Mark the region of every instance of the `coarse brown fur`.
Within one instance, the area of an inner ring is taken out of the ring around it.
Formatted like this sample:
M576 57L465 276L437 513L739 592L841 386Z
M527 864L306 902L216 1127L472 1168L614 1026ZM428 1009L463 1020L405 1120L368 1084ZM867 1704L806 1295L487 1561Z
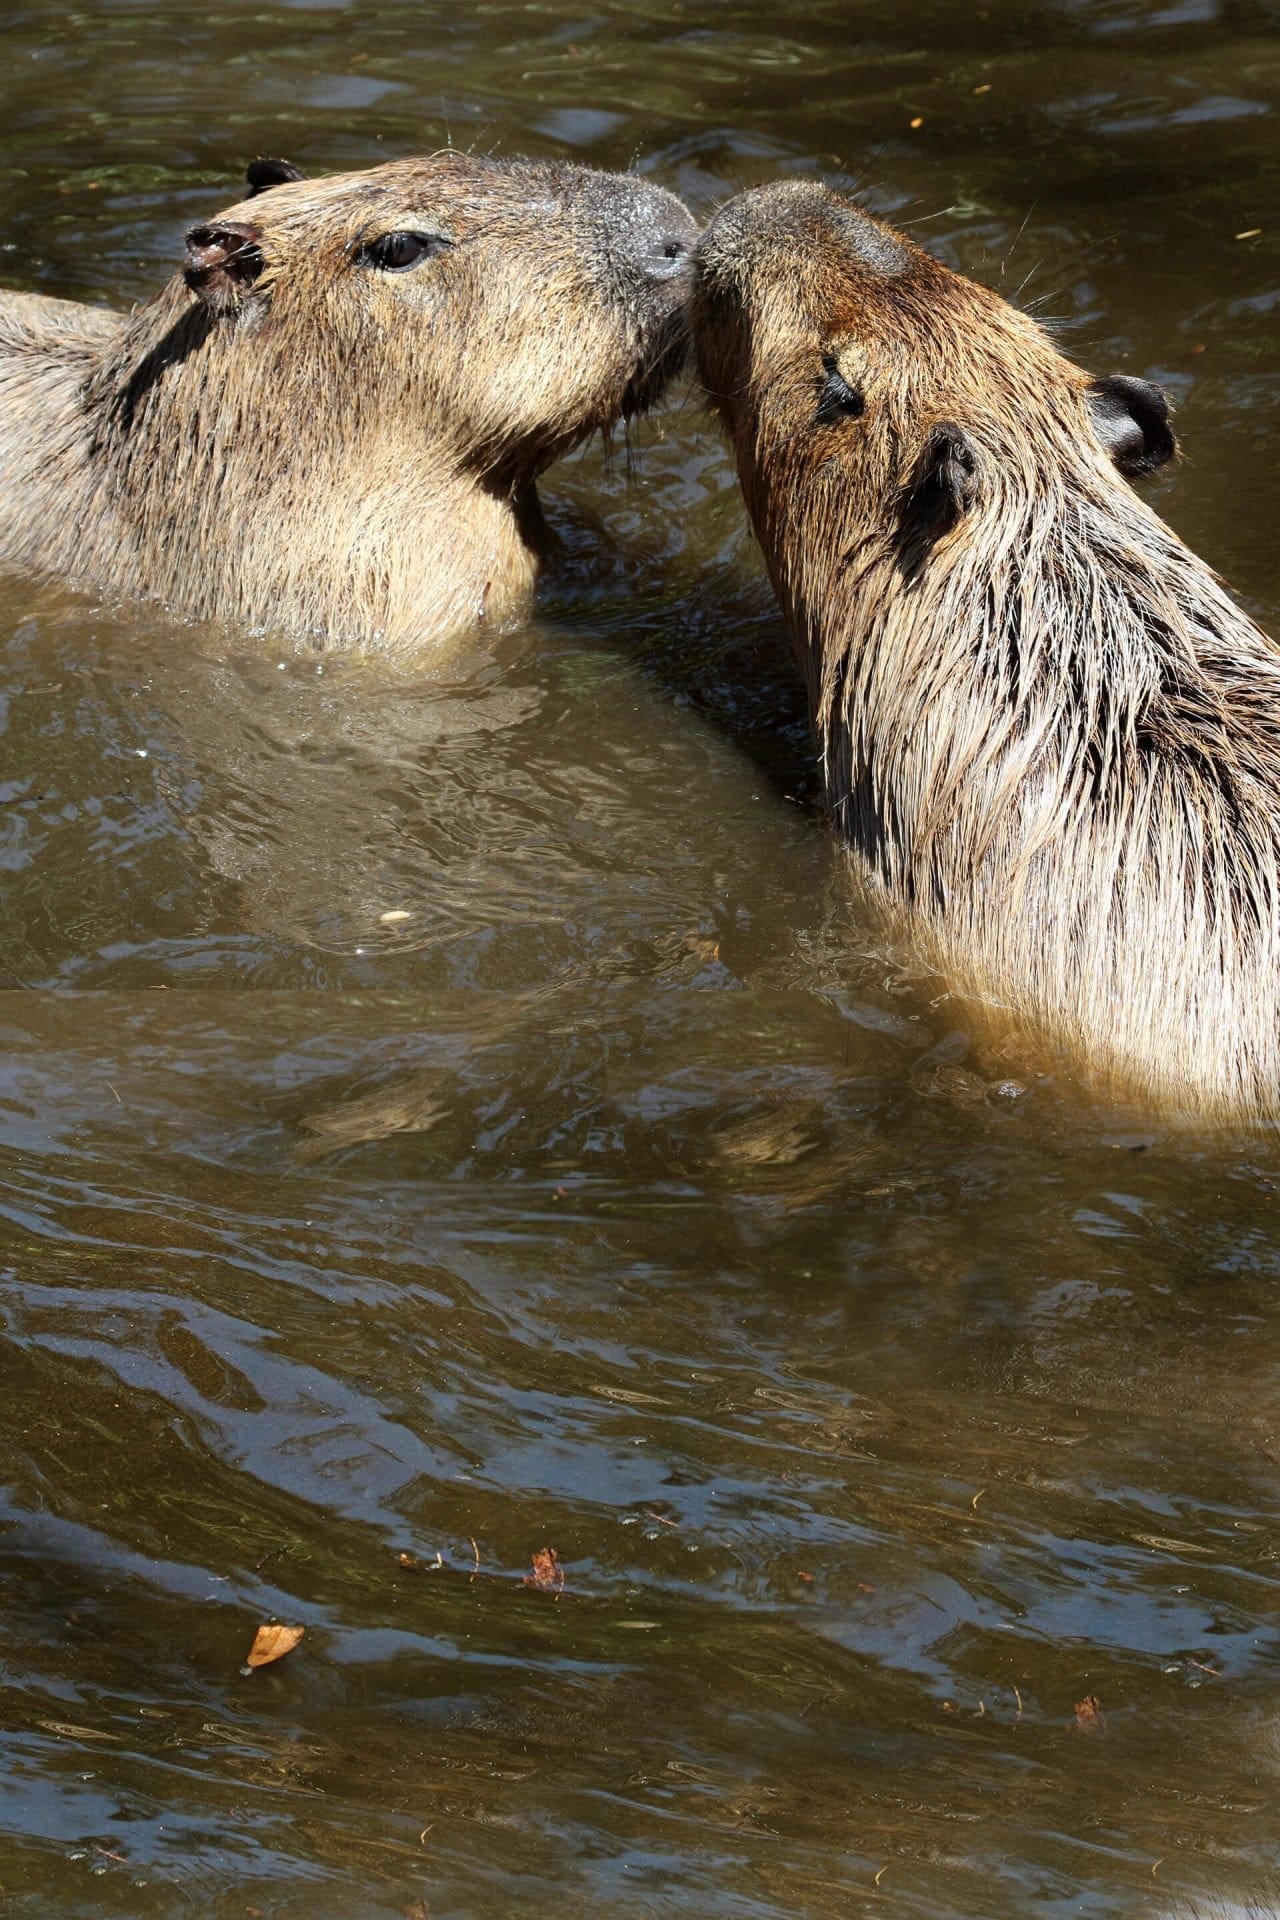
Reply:
M819 185L791 184L749 191L721 211L700 243L693 326L705 385L736 451L746 502L806 676L833 818L883 892L959 984L1068 1042L1107 1078L1174 1107L1257 1116L1280 1108L1280 652L1121 476L1148 471L1174 451L1161 395L1140 381L1095 381L1064 358L1032 320Z
M582 439L653 400L677 360L693 221L676 198L640 180L561 165L483 160L451 152L308 181L280 162L250 167L251 197L188 234L186 266L155 299L127 316L28 294L0 293L0 562L162 600L182 612L411 651L475 622L511 615L531 588L544 543L535 477ZM386 236L413 257L407 267L387 263Z

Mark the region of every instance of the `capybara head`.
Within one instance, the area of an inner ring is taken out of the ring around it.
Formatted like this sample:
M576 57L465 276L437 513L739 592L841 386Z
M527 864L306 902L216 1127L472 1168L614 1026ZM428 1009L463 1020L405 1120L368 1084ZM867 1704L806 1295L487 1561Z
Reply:
M590 432L648 405L678 362L695 222L675 197L643 180L563 165L481 159L450 151L310 181L284 162L254 161L247 200L189 231L184 279L212 324L227 331L248 388L258 374L275 390L283 383L299 410L326 407L352 443L371 433L401 444L408 459L417 440L430 440L432 454L480 470L528 478Z
M1151 472L1175 452L1164 394L1149 383L1120 376L1094 381L1062 357L1038 325L988 289L960 277L901 235L824 186L805 182L763 187L743 194L723 208L700 242L694 311L698 358L707 392L734 443L747 502L767 550L786 537L786 522L815 527L845 556L872 543L909 578L963 517L1010 525L1010 507L1032 499L1041 514L1056 490Z

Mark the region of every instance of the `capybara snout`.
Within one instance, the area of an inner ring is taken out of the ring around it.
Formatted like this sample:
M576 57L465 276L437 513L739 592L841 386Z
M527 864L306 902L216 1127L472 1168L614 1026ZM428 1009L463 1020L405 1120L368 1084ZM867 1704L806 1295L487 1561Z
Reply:
M181 269L159 297L126 318L25 295L0 295L0 560L161 598L187 612L406 648L419 647L478 620L501 620L523 604L541 556L544 530L533 484L548 465L593 432L651 405L682 358L695 223L677 198L645 180L552 163L489 160L451 152L311 181L283 160L253 161L244 199L188 230Z
M691 325L704 386L733 446L745 499L807 681L831 816L895 919L964 990L1069 1046L1112 1080L1188 1107L1247 1113L1280 1111L1280 653L1132 487L1176 452L1165 395L1132 374L1096 378L1066 359L1033 319L817 182L753 188L720 210L699 243Z

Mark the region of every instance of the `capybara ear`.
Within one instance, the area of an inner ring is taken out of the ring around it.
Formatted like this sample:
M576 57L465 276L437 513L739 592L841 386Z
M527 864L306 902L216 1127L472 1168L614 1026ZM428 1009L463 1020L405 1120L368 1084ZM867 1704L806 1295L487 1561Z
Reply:
M909 579L918 574L932 546L952 529L977 496L976 459L973 444L965 430L953 422L941 422L931 430L923 445L911 478L902 493L896 544L900 567Z
M221 312L238 306L243 295L262 271L265 263L259 243L261 235L256 227L241 223L219 222L193 227L186 236L187 261L184 270L184 278L190 290L215 311Z
M249 191L244 198L252 198L276 186L300 180L305 177L303 171L292 163L278 158L258 157L251 161L246 170L246 181Z
M1156 470L1177 454L1177 442L1169 424L1170 406L1167 395L1159 385L1129 376L1113 375L1091 382L1087 395L1095 430L1119 471L1127 477L1140 477Z

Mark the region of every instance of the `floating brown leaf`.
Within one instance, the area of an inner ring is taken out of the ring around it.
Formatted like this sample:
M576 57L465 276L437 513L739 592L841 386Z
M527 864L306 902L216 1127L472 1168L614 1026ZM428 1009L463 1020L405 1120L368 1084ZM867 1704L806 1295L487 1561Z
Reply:
M523 1585L543 1590L562 1591L564 1584L564 1575L555 1550L547 1546L534 1552L532 1556L532 1572L524 1577Z
M246 1665L250 1668L258 1668L277 1661L296 1647L304 1635L305 1629L300 1626L290 1626L276 1623L259 1626L246 1659Z
M1080 1731L1091 1734L1100 1731L1104 1724L1098 1696L1088 1695L1076 1703L1074 1709L1077 1727Z

